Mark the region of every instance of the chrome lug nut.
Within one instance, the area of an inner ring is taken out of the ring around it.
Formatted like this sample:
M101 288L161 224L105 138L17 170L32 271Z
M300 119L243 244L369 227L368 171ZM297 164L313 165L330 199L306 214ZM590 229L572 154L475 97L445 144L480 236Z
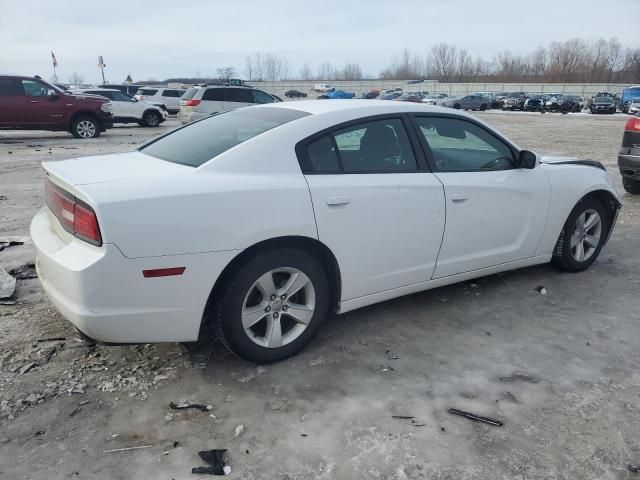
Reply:
M276 298L276 295L274 294L272 294L270 298L273 302Z
M273 315L273 318L277 319L279 316L279 315L276 311Z
M271 311L271 307L269 306L268 305L265 309L265 312L269 312Z

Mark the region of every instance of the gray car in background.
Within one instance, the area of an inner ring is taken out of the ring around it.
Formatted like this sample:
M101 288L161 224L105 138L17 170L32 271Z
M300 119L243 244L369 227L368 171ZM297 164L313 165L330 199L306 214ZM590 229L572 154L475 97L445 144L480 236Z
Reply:
M466 110L485 110L489 107L491 102L489 98L485 96L472 94L458 97L449 97L440 102L439 105L450 108Z

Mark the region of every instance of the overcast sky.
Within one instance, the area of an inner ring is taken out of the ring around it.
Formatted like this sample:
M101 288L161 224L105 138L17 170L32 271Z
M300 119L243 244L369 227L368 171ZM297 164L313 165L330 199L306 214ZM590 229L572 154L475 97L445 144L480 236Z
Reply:
M538 46L577 37L588 39L616 36L624 46L640 47L640 36L633 22L639 12L640 0L537 0L530 2L507 0L429 0L305 1L301 0L241 1L174 1L157 0L142 2L111 0L107 2L84 2L16 0L0 0L0 73L39 74L47 79L52 75L51 50L57 56L59 81L66 81L71 73L78 72L88 82L98 82L101 77L96 63L98 55L105 57L107 81L121 83L129 72L135 80L160 79L178 76L213 76L218 67L232 65L242 74L245 56L257 50L286 56L290 60L292 73L297 74L303 63L308 62L314 71L326 60L339 67L348 62L358 62L365 73L378 74L389 62L392 56L407 47L414 53L425 54L432 43L447 42L489 58L499 51L508 49L515 53L528 53ZM630 19L629 28L624 28L624 18Z

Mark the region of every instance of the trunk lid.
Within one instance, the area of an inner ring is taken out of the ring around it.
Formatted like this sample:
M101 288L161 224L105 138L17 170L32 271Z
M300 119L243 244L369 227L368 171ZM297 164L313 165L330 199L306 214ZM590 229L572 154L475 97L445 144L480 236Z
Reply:
M133 152L82 157L56 162L44 162L43 167L48 174L56 179L55 181L63 186L76 186L136 179L143 179L150 180L154 178L175 176L193 172L193 168L155 158L137 151Z

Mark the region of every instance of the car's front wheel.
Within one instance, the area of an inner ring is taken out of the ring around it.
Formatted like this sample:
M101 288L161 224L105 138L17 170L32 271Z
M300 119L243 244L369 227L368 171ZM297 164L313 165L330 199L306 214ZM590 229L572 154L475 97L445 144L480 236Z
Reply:
M640 194L640 180L633 179L625 176L624 175L622 179L623 181L623 186L625 190L629 193L634 194Z
M563 270L571 272L581 271L589 267L595 260L599 254L606 239L608 231L607 212L600 201L592 197L588 197L583 199L574 207L565 224L556 245L552 259L552 263Z
M150 111L144 114L143 118L144 124L149 127L157 127L160 123L160 114L154 111Z
M87 139L99 137L100 133L100 126L96 120L90 116L86 115L84 116L80 116L74 119L72 123L70 131L75 138Z
M268 363L284 359L299 352L311 341L328 312L330 295L327 278L323 267L313 256L302 250L283 248L262 253L254 256L237 269L214 302L212 325L214 332L226 347L242 359L257 363Z

